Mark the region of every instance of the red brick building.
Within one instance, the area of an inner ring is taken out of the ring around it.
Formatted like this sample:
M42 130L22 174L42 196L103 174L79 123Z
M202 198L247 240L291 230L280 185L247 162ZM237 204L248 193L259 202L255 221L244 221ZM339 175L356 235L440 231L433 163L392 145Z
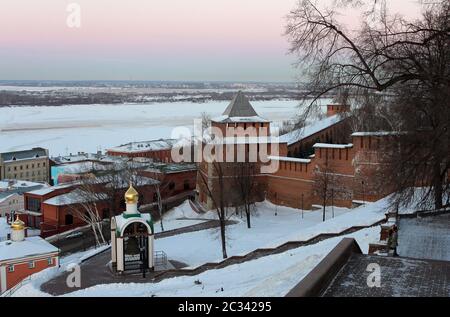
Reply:
M55 247L40 237L25 237L24 227L25 223L18 219L12 223L12 229L11 240L8 240L0 242L0 294L1 294L14 287L24 279L29 276L50 267L58 266L59 256L59 250Z
M325 204L346 207L350 207L360 201L375 201L389 194L391 190L385 186L380 188L379 184L382 178L379 172L382 154L382 142L389 142L390 134L382 132L374 133L358 133L350 134L345 117L340 115L348 110L349 106L335 105L328 105L327 110L327 118L297 131L282 136L277 144L280 149L278 154L274 155L269 152L269 162L261 165L268 165L277 162L279 167L273 172L261 172L256 175L257 183L256 200L268 199L274 203L296 208L311 209L314 204L319 205L323 203L323 196L327 197ZM224 132L230 127L240 126L245 129L259 124L270 128L270 123L259 117L244 96L239 93L219 120L214 119L211 126L219 126ZM213 193L217 194L214 184L218 182L211 163L203 162L200 164L197 186L199 193L199 201L209 208L213 208L212 203L208 196L208 189L205 184L205 178ZM224 181L227 194L232 191L233 186L228 179L230 175L225 175ZM324 192L320 191L319 185L326 177L328 185ZM302 156L309 152L305 159L292 156ZM248 141L252 138L247 138L246 153L248 153ZM348 140L352 142L336 143L341 140ZM255 138L255 142L260 142L260 138ZM240 140L236 136L233 141Z

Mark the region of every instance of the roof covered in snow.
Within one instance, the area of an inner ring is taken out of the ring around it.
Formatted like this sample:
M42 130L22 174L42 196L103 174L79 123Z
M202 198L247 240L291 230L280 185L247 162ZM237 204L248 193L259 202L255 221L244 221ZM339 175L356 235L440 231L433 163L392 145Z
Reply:
M42 157L47 157L48 153L46 149L42 148L32 148L34 149L20 151L10 152L0 153L0 158L4 161L10 161L21 160L32 159Z
M140 222L144 223L150 227L151 229L151 234L155 233L154 232L153 224L151 215L148 213L139 213L128 215L124 213L121 215L113 217L116 223L116 230L119 236L123 236L123 230L130 224L134 222Z
M48 205L59 206L70 205L74 204L83 203L93 202L108 198L107 194L101 193L96 193L94 198L92 194L83 191L78 189L68 193L64 194L53 197L44 201L44 203Z
M160 139L156 140L137 142L133 142L115 147L111 148L106 151L110 152L134 153L153 151L170 150L178 140L174 139Z
M0 182L0 202L15 194L20 195L26 192L34 190L44 189L50 187L46 184L25 181L15 180L4 180Z
M294 130L279 137L281 141L286 142L290 145L319 132L336 124L344 119L338 114L331 116L326 118L315 122L302 128Z
M55 186L47 187L36 190L28 191L28 193L41 196L49 194L58 189L61 189L68 188L74 185L74 183L65 183L67 184L63 184Z
M401 134L400 132L390 131L378 131L374 132L356 132L351 134L352 137L371 136L383 136L396 135Z
M305 163L310 163L311 161L311 159L306 159L290 157L271 156L270 156L268 158L272 160L284 161L288 162Z
M23 241L18 242L14 242L9 240L0 242L0 261L16 259L33 256L42 255L58 252L58 248L57 248L40 237L36 236L28 237Z
M219 122L223 123L228 122L269 122L269 121L260 117L256 112L243 92L239 91L234 97L230 103L221 116L212 119L213 122Z
M342 149L349 148L353 147L353 144L335 144L321 143L317 143L312 147L317 148L325 148Z
M162 163L157 162L150 164L150 166L145 170L151 172L163 173L167 174L180 172L197 170L197 164L195 163Z

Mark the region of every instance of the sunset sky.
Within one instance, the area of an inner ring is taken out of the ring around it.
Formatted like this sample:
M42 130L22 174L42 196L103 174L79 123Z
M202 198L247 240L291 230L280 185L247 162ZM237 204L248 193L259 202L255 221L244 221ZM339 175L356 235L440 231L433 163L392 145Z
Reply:
M0 0L0 79L87 80L103 79L114 80L191 80L246 81L293 81L296 73L291 65L295 57L287 55L288 43L283 34L285 17L294 6L297 0L79 0L75 1L57 0ZM69 28L66 24L68 13L65 8L74 1L81 6L81 28ZM392 0L394 6L405 14L414 14L417 7L414 0Z

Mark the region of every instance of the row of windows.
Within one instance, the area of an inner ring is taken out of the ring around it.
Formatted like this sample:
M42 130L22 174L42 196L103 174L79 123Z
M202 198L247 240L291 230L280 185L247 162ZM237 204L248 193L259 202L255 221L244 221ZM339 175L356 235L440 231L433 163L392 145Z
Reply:
M8 167L8 170L9 172L13 170L16 171L18 170L29 169L30 164L27 164L25 165L16 166L12 167ZM41 163L36 163L37 168L39 168L41 167ZM35 163L31 164L31 168L34 169L35 167ZM42 164L42 167L45 167L46 165L46 163L44 161Z
M29 269L33 269L37 266L36 265L35 261L29 261L28 263L28 267ZM9 265L8 268L8 273L9 271L11 273L15 271L15 265ZM48 258L47 261L47 263L49 266L53 264L53 258Z
M23 178L24 177L30 177L30 172L26 171L28 172L23 173L25 172L20 172L20 174L14 173L16 174L12 174L14 175L14 179L18 178L19 177ZM41 171L37 171L37 173L36 174L33 170L33 172L31 172L31 177L40 176L41 176ZM44 172L43 175L45 174ZM12 175L11 173L10 175Z

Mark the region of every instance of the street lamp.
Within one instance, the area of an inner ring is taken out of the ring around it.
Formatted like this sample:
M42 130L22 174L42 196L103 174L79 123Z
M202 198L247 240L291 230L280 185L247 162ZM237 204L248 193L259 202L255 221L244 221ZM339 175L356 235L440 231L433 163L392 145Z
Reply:
M365 197L364 184L364 180L361 181L362 187L362 199L364 205L365 202Z
M304 217L304 195L302 192L301 197L301 202L302 216L302 220Z

